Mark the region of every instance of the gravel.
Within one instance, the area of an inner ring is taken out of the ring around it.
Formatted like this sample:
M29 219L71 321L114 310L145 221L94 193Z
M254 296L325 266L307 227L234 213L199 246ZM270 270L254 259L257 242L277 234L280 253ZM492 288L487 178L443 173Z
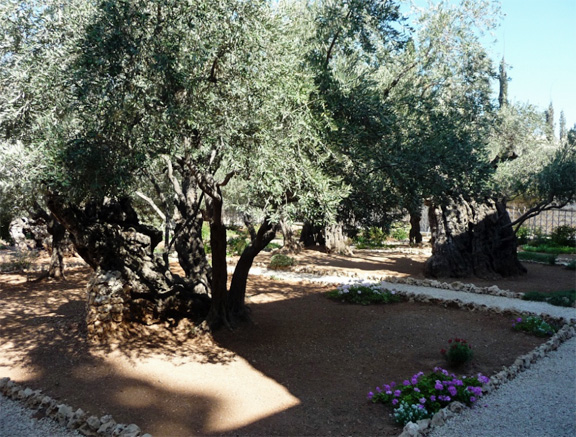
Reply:
M5 397L0 394L0 436L21 437L76 437L82 435L74 431L69 430L61 426L55 421L48 418L37 419L33 418L35 411L25 408L15 401Z
M434 429L428 437L459 437L463 436L480 437L517 437L576 437L576 336L562 344L558 350L552 352L546 357L533 364L531 368L521 373L513 380L503 385L498 389L481 398L478 405L471 409L465 409L462 413L447 421L445 425Z

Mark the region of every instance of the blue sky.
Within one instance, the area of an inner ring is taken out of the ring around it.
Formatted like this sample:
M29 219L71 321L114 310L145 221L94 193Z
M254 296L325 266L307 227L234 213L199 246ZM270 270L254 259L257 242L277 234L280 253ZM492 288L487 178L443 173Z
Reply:
M565 114L568 129L576 124L576 0L500 0L502 11L505 15L502 24L496 33L498 42L488 48L494 60L499 61L505 55L506 63L512 67L507 71L511 79L508 89L509 99L514 102L529 102L544 110L552 100L557 127L561 109Z
M485 38L485 46L497 69L504 54L508 67L508 75L511 79L508 88L509 101L516 102L531 103L543 111L553 102L556 128L558 129L560 112L564 111L568 130L576 124L576 0L492 0L500 4L503 15L501 23L492 36ZM426 7L428 0L411 0L420 7ZM409 9L410 0L403 0L403 8ZM497 82L494 82L495 98L497 98ZM434 5L440 0L430 0ZM455 3L459 0L447 0Z

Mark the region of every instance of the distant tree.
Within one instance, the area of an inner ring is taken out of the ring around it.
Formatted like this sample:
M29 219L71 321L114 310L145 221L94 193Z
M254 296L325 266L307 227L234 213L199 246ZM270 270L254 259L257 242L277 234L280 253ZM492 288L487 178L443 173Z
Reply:
M546 135L549 142L553 142L555 138L555 128L554 109L553 104L551 101L548 108L545 112L546 128Z
M566 138L567 133L566 126L566 120L565 115L563 109L560 113L559 122L559 138L560 142L564 141Z
M506 65L504 57L503 57L500 64L499 69L499 95L498 99L499 103L499 107L501 108L508 104L508 85L509 79L507 75L506 69Z

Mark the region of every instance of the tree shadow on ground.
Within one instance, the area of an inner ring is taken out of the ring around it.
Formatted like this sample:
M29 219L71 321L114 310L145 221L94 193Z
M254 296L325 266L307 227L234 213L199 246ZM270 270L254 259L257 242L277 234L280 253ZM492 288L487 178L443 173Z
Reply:
M327 300L322 293L329 288L251 277L248 292L251 302L253 323L244 325L232 332L223 330L215 334L216 343L202 343L171 338L159 330L160 334L133 338L112 347L93 346L86 341L83 317L85 272L75 272L68 283L26 283L0 292L0 352L0 364L19 369L23 375L20 381L30 387L43 389L46 394L97 415L110 413L120 422L135 423L154 435L324 435L332 434L397 435L400 429L392 424L384 407L366 402L366 392L392 380L399 382L419 371L428 371L443 363L439 351L450 337L464 337L473 345L477 358L465 373L492 373L540 344L543 340L512 332L509 318L487 314L461 311L436 305L402 303L385 306L351 306Z

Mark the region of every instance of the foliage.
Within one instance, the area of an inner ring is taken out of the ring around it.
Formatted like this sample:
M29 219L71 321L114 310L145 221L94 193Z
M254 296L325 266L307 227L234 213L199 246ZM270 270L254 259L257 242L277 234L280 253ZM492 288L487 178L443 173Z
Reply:
M576 227L571 226L567 225L563 225L555 228L550 235L552 242L559 246L568 246L576 248Z
M403 241L408 239L409 237L409 232L407 228L407 227L400 223L396 223L398 224L393 224L393 225L390 232L390 236L394 239L398 241Z
M553 254L548 255L548 254L528 252L518 252L517 256L519 260L524 261L530 261L552 265L556 264L557 255Z
M330 291L327 295L329 298L343 302L363 305L392 303L401 301L402 297L395 292L388 289L381 283L374 283L362 281L358 282L350 283L338 285L338 289Z
M517 241L519 245L525 244L528 243L530 235L530 230L529 228L524 226L520 226L516 232Z
M229 238L227 241L227 253L231 255L241 255L244 250L249 244L249 243L245 235L241 235Z
M532 252L554 254L567 254L576 253L576 248L569 246L563 246L555 244L552 242L547 242L549 243L536 245L526 244L522 246L522 250L526 252Z
M535 316L526 316L524 317L519 317L515 319L512 326L514 330L526 332L540 337L552 336L557 330L556 328L544 321L541 317Z
M358 249L377 248L384 247L386 239L386 233L380 228L374 226L363 230L354 240L355 244Z
M469 406L476 402L482 394L482 385L488 383L490 379L480 374L473 377L464 376L460 378L444 369L436 367L432 373L426 375L422 372L417 373L409 380L405 380L402 385L398 385L394 382L376 388L376 392L369 392L368 399L372 401L387 404L394 408L394 416L397 422L404 425L413 418L429 418L452 401L457 401Z
M472 348L464 339L455 338L453 339L449 339L447 349L441 349L441 353L447 361L449 365L457 367L462 365L470 361L473 357L473 353Z
M266 247L264 250L267 251L271 251L276 249L280 249L282 246L283 245L274 242L270 242Z
M544 302L548 303L552 305L566 307L573 307L576 302L576 288L571 290L550 292L546 293L534 291L525 293L522 298L524 300L533 301Z
M571 270L576 270L576 260L572 260L572 261L568 263L565 267L566 269Z
M296 261L292 258L283 254L276 254L272 256L272 257L268 266L269 269L278 270L284 270L289 268L293 266Z

